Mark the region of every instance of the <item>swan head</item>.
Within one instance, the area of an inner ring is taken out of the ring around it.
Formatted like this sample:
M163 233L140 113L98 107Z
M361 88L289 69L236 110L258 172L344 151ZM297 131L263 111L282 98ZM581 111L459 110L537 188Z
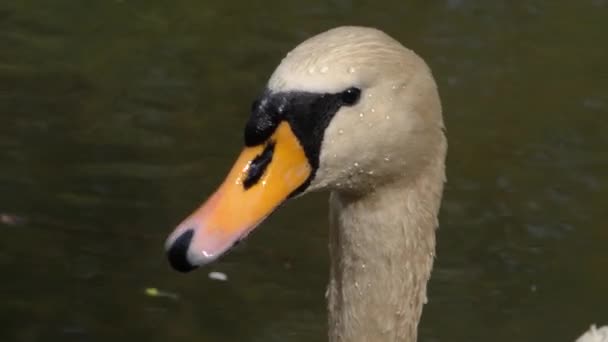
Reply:
M181 223L167 239L166 247L171 265L179 271L188 271L214 260L243 238L287 199L312 191L327 190L363 195L378 186L398 181L413 179L434 159L442 157L445 146L440 102L432 75L424 61L413 52L379 30L361 27L340 27L320 34L305 41L287 54L270 78L266 88L252 106L251 115L245 127L245 147L223 184L203 205Z

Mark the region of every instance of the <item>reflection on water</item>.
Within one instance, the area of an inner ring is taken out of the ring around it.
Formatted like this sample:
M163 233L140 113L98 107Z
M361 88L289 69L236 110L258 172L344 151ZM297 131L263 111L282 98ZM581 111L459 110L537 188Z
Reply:
M0 269L2 275L1 341L133 341L324 341L326 328L324 294L327 272L325 195L315 195L293 202L274 216L241 247L210 268L184 277L169 270L161 247L168 231L218 184L241 146L243 125L251 102L282 55L304 38L333 26L351 23L379 26L427 58L434 71L442 94L450 142L449 181L441 218L438 257L421 326L422 341L492 341L570 340L593 322L606 323L608 303L605 294L608 263L605 195L607 191L608 97L605 33L608 29L607 1L531 1L522 3L457 0L426 2L385 1L382 5L337 1L289 2L89 1L61 0L47 3L9 0L0 4L0 228ZM212 270L227 274L228 281L215 281L207 276ZM149 296L150 287L176 296Z

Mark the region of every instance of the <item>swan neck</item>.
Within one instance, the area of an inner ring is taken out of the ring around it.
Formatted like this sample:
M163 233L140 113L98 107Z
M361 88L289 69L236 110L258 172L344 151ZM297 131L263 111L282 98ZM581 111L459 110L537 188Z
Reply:
M417 181L400 184L389 184L363 197L351 197L334 191L330 196L330 282L328 287L329 341L334 342L385 341L416 341L417 328L426 298L426 287L429 279L435 253L435 230L437 226L437 216L443 185L443 166L441 165L420 177Z

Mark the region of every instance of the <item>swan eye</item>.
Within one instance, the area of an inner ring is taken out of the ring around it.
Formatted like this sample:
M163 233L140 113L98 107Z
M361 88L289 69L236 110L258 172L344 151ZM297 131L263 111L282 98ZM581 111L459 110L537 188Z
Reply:
M354 105L358 102L360 98L361 90L355 87L351 87L343 92L341 96L343 104L350 106Z

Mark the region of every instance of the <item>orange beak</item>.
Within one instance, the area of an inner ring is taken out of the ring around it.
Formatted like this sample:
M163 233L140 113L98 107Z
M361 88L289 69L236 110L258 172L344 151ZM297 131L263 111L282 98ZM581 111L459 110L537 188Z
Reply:
M168 238L165 245L170 263L176 270L185 272L213 261L246 236L292 194L306 182L311 175L312 169L302 147L287 122L282 122L264 145L245 148L242 152L225 180L216 192L201 206L180 224Z

